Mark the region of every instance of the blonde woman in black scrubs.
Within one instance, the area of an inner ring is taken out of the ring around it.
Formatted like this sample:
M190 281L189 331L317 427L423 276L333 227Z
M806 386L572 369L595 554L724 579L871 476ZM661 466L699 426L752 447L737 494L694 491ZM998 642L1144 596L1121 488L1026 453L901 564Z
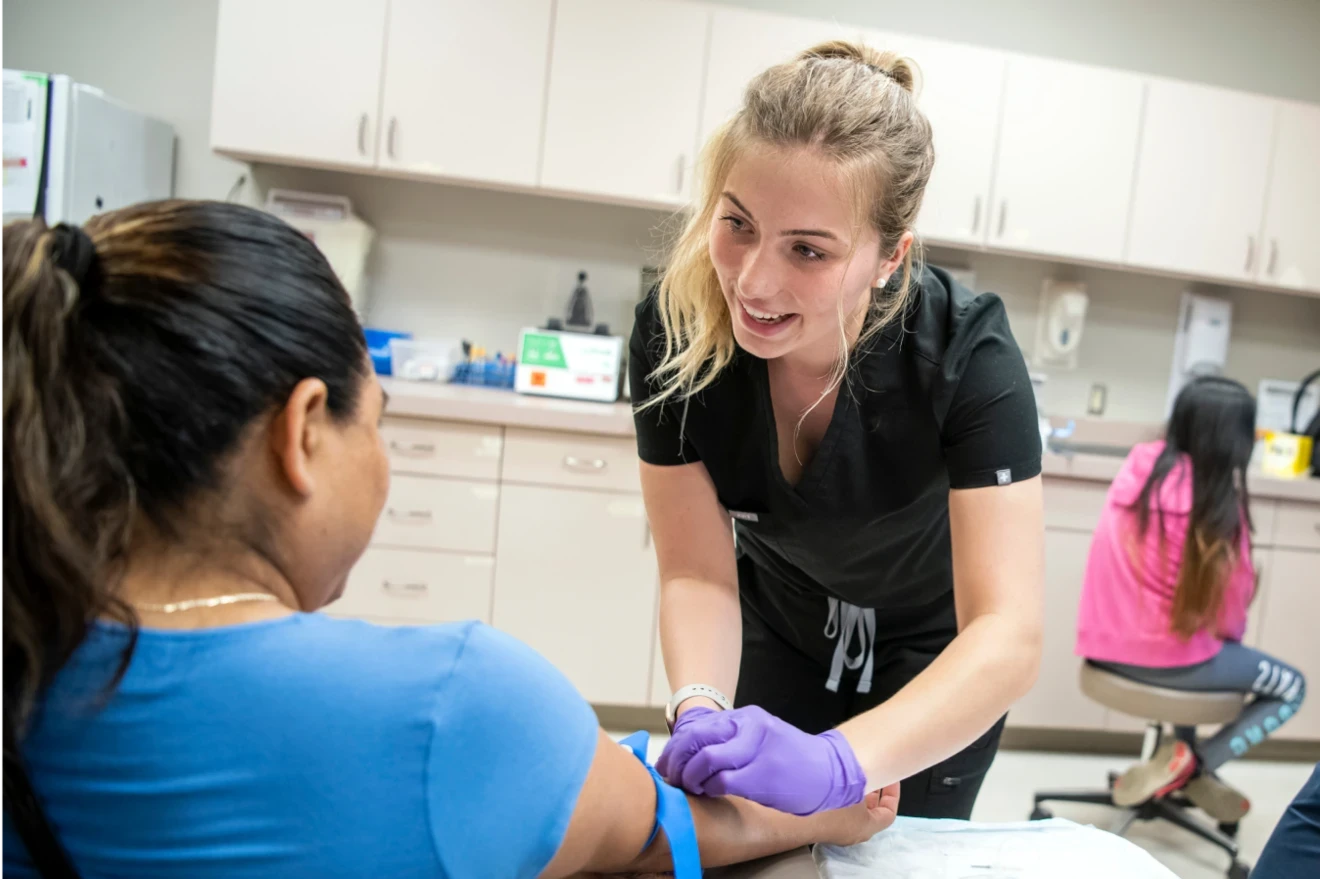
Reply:
M747 88L744 107L706 146L702 194L657 292L640 306L631 346L631 376L644 492L662 577L661 631L674 734L658 766L668 780L698 794L739 795L798 815L840 807L901 779L900 814L967 818L996 749L1006 710L1035 682L1041 647L1043 543L1039 434L1031 384L998 296L973 294L939 270L914 267L912 230L934 159L930 127L917 105L908 61L858 45L829 42L761 74Z

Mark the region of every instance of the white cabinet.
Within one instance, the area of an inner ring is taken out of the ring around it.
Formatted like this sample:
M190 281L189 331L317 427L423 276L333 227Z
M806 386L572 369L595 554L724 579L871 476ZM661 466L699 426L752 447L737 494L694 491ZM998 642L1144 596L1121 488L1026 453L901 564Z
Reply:
M990 217L990 194L1007 58L1006 54L984 49L897 36L888 39L881 34L872 39L879 48L892 48L914 60L919 70L918 104L931 124L936 159L915 229L926 240L964 245L980 245L985 241Z
M710 13L706 6L674 0L559 0L556 11L540 184L544 187L624 202L677 205L687 200L697 139L704 62Z
M1066 729L1099 729L1104 727L1106 709L1083 694L1077 681L1082 660L1074 655L1077 615L1091 536L1088 532L1051 529L1045 531L1045 603L1042 660L1038 679L1032 690L1010 709L1008 722L1013 726Z
M390 0L389 23L380 119L379 167L414 174L531 186L536 183L545 96L546 71L551 35L552 0L484 0L480 4L456 0Z
M326 609L330 615L364 618L379 622L422 624L460 621L474 619L490 623L494 559L488 555L469 555L383 548L374 546L367 550L349 575L344 594Z
M1122 258L1140 124L1143 81L1133 74L1044 59L1013 56L1008 61L988 243L998 248L1091 260L1116 261Z
M803 51L829 39L864 39L879 48L887 48L868 39L861 28L851 28L816 19L805 19L723 6L713 7L699 143L703 146L715 129L740 108L746 87L753 78L769 67L791 60Z
M1269 555L1268 569L1263 573L1268 583L1267 597L1260 624L1260 648L1294 666L1306 676L1313 694L1303 702L1297 714L1278 730L1277 738L1320 740L1320 701L1313 695L1320 678L1320 651L1316 646L1315 623L1320 614L1320 552L1278 547Z
M1258 261L1258 279L1265 283L1299 290L1320 291L1320 106L1281 101L1278 110L1271 165L1271 176L1261 242L1264 253Z
M1254 278L1264 252L1258 237L1263 209L1276 102L1266 98L1204 86L1156 79L1149 82L1126 258L1131 265L1241 281Z
M342 0L330 11L318 0L222 0L219 7L211 118L211 144L214 149L244 157L282 159L299 163L370 168L375 162L379 95L387 0Z
M497 545L493 625L531 645L565 674L591 703L641 706L650 703L652 656L656 619L657 573L641 496L588 490L505 484L502 488Z

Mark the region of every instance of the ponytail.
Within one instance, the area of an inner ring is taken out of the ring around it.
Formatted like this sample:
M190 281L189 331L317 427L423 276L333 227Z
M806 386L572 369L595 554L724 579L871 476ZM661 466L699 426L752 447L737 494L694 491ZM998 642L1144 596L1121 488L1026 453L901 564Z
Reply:
M104 417L121 409L112 388L103 387L91 375L78 331L78 320L101 280L95 247L83 230L63 224L50 229L37 221L14 224L4 229L4 559L3 564L4 652L4 803L35 866L46 879L78 876L33 790L19 746L38 692L70 657L97 615L124 621L132 635L111 684L115 684L127 668L137 627L135 612L105 587L107 567L124 549L133 512L132 485L115 450L123 418ZM97 410L94 430L89 430L89 407Z

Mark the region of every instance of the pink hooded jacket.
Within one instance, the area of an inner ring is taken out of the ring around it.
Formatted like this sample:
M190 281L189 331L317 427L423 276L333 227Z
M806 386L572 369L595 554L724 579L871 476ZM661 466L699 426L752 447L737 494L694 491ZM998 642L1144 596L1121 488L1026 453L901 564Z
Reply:
M1184 457L1167 476L1158 494L1163 513L1165 541L1161 547L1159 514L1153 508L1145 538L1138 540L1136 514L1130 507L1135 502L1165 443L1159 441L1135 446L1111 486L1090 549L1078 616L1076 654L1089 659L1148 667L1173 667L1197 664L1216 656L1225 640L1240 641L1245 631L1248 607L1255 591L1255 573L1251 560L1249 539L1244 529L1238 564L1229 577L1217 626L1204 628L1185 641L1171 630L1171 612L1192 503L1191 463Z

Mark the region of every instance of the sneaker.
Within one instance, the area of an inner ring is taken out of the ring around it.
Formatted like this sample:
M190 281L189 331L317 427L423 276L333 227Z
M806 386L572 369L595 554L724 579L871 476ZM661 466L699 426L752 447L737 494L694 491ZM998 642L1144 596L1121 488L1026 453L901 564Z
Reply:
M1152 799L1162 797L1183 786L1191 777L1197 766L1196 758L1188 744L1182 741L1174 741L1162 745L1150 760L1131 767L1116 781L1112 793L1113 804L1122 807L1133 807Z
M1250 809L1250 800L1211 772L1202 771L1189 780L1183 790L1189 800L1212 818L1221 823L1235 823L1244 817Z

